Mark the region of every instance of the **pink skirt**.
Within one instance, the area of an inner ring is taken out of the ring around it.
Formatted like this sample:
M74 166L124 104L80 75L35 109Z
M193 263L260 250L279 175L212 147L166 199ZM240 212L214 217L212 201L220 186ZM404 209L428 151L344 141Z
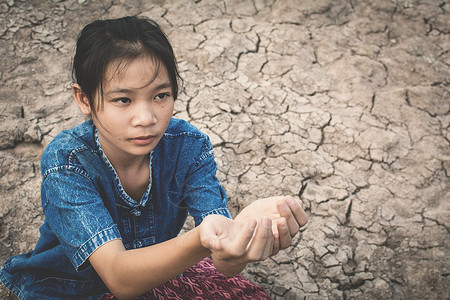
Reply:
M216 299L220 300L241 299L248 299L267 300L271 299L265 290L239 275L232 278L229 278L220 273L214 266L211 258L206 258L184 272L183 275L172 279L166 283L155 288L143 295L135 298L135 300L152 299L162 300L171 299L181 300L192 299ZM107 294L103 296L102 300L108 300L117 299L111 294Z

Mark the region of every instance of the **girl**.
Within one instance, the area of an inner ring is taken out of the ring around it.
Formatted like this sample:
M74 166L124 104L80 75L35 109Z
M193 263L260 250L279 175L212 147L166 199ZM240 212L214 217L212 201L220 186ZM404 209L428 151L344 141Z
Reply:
M109 299L113 298L128 299L144 294L146 299L186 299L197 296L207 299L227 299L236 295L264 299L269 298L265 292L239 276L231 278L241 272L247 263L265 259L290 245L291 239L306 222L307 218L299 203L289 196L258 200L247 207L232 221L228 212L225 192L217 180L213 151L208 137L184 121L171 118L177 96L179 76L173 51L165 35L154 21L136 17L126 17L121 19L96 21L86 26L79 36L73 64L74 83L72 88L75 100L83 114L90 116L90 120L74 128L61 132L48 146L42 155L41 164L42 185L41 194L45 222L40 228L40 237L34 250L8 259L0 271L1 282L21 299ZM188 213L195 219L196 228L178 236Z

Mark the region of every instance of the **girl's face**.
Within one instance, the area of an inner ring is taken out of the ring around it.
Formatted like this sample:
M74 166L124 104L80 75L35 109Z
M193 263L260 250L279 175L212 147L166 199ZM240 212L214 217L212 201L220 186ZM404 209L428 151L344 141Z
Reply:
M172 116L174 107L174 98L172 94L172 87L166 67L161 62L160 69L151 57L145 56L137 59L123 66L119 66L113 62L106 70L103 86L103 104L98 105L100 99L96 98L93 104L100 109L94 115L89 106L82 105L77 101L83 113L92 115L94 123L97 127L99 140L104 152L111 162L124 162L134 158L146 156L156 147L168 126Z

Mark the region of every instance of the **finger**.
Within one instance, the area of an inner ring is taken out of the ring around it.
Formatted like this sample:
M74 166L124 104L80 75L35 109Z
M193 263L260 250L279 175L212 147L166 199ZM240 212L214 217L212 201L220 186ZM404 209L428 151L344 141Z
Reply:
M278 254L280 250L280 243L279 238L274 236L274 240L271 254L270 255L270 256L274 256Z
M266 255L266 251L268 239L270 239L273 237L272 230L272 223L270 219L266 217L262 217L257 227L246 255L248 261L259 261Z
M273 220L272 223L272 231L274 239L273 244L272 252L270 255L270 256L274 256L275 255L279 252L280 248L280 241L279 237L280 235L278 229L278 224L276 220Z
M274 244L274 238L272 230L270 226L267 226L267 233L268 237L266 240L266 242L261 260L264 260L268 258L271 254L273 250ZM270 225L272 224L271 220L270 222Z
M285 197L285 198L278 201L277 204L277 208L281 217L285 218L291 237L298 233L300 226L298 222L293 213L293 212L288 203L289 199L289 197ZM291 206L295 206L295 204Z
M278 229L279 235L279 239L280 249L284 249L290 246L292 241L291 234L290 234L286 219L284 218L279 218L281 219L277 219Z
M256 229L257 225L256 219L252 219L248 221L247 225L241 227L237 223L236 226L240 227L239 231L238 235L237 236L231 244L230 249L231 255L235 257L238 257L243 256L249 246L250 241L251 241Z
M278 224L276 220L280 217L273 219L272 220L272 232L274 236L275 238L275 236L279 236L278 233Z
M300 227L304 226L307 222L308 218L305 212L302 207L302 202L299 200L296 201L294 198L289 196L288 198L287 196L287 203L291 209L292 213L300 226Z

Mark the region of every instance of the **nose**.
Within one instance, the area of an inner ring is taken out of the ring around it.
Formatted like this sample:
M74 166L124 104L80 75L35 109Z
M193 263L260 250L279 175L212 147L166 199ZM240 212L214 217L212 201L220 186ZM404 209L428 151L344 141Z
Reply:
M155 124L157 121L156 112L155 108L152 104L151 102L146 101L142 101L142 102L134 106L132 121L132 126L149 126Z

